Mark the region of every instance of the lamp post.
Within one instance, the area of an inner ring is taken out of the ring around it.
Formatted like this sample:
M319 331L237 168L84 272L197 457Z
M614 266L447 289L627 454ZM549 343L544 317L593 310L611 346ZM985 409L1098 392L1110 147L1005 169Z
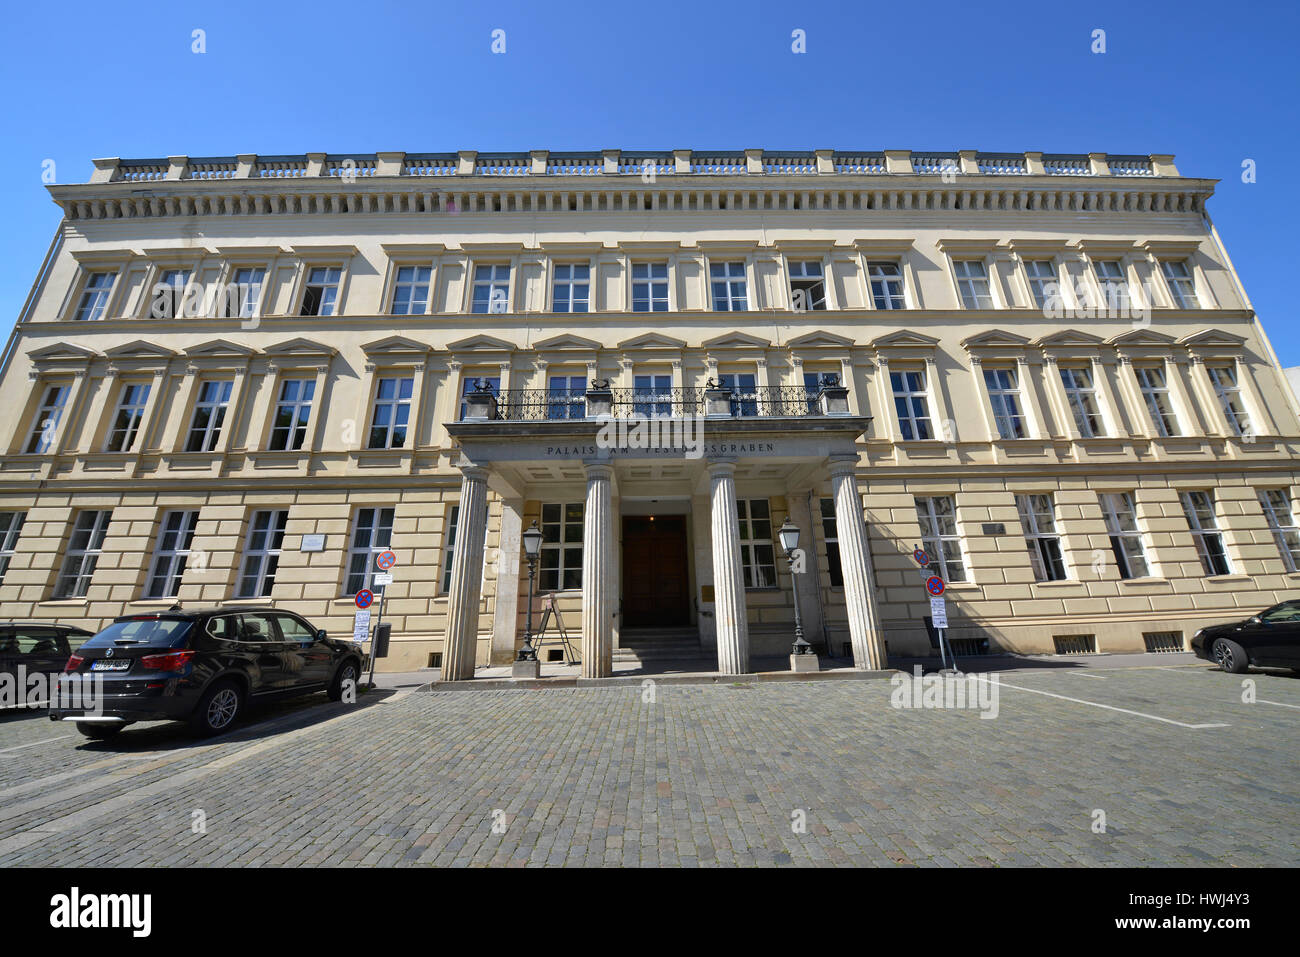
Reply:
M795 627L795 639L792 649L792 666L797 670L805 670L800 666L804 663L793 661L797 656L812 656L812 661L817 661L811 646L804 638L802 627L797 583L794 577L796 573L795 566L800 530L788 517L778 531L778 537L784 552L791 566L792 588L794 599Z
M532 605L536 564L543 536L534 519L530 527L521 535L529 571L526 629L524 643L518 654L517 660L521 662L537 662L536 650L532 646Z

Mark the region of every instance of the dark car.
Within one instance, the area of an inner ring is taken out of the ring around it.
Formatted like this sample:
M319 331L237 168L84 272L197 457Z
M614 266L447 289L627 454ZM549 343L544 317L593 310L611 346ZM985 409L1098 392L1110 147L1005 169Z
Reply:
M84 643L66 662L66 677L50 720L73 721L85 736L104 740L136 721L184 720L199 734L214 734L229 728L248 703L327 690L331 700L341 700L347 683L359 680L363 655L356 643L332 639L292 612L266 608L226 607L194 611L173 610L121 617ZM102 701L75 697L80 689L93 693L92 678L102 678Z
M1300 671L1300 600L1291 600L1279 603L1246 620L1204 628L1196 632L1191 641L1191 649L1198 657L1215 662L1226 672L1241 673L1251 666L1288 668Z
M22 675L29 676L33 674L56 675L62 670L70 654L84 641L93 635L92 631L68 625L45 622L0 622L0 674L7 674L18 680L20 666L24 669ZM26 693L24 687L16 689L21 693Z

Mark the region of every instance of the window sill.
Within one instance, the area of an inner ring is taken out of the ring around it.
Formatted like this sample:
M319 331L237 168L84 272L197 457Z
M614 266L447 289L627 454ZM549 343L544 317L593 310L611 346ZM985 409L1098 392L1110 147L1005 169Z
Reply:
M85 598L78 598L76 599L54 599L38 602L38 605L46 607L85 607L89 605L89 600Z
M1148 576L1137 578L1119 579L1120 585L1140 585L1169 584L1169 580L1163 577L1155 576Z
M1035 587L1041 588L1076 587L1085 584L1078 580L1066 579L1062 580L1037 581L1030 583Z
M179 597L168 597L170 598L144 599L133 600L125 603L130 606L151 607L162 607L167 608L179 603Z
M1216 582L1232 582L1253 581L1253 577L1249 575L1238 573L1230 573L1232 574L1205 576L1205 581Z

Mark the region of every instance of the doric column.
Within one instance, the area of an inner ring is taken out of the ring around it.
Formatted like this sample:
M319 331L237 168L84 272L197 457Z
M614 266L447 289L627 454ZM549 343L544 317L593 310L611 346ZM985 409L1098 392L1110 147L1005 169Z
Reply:
M583 571L582 590L582 676L588 678L609 677L612 673L614 591L613 563L612 469L610 465L588 463L586 467L587 488L584 511Z
M831 458L829 468L832 478L836 523L854 663L859 670L877 670L885 667L886 657L874 591L874 578L856 476L857 454Z
M493 665L510 664L515 658L520 602L521 545L523 500L509 499L502 503L500 538L496 570L494 614L491 647L491 661Z
M735 464L729 461L711 461L709 467L711 494L711 519L718 671L724 674L742 674L750 671L746 604L739 538L737 503L734 476Z
M475 662L487 514L486 497L487 470L479 467L464 466L463 471L456 542L454 550L441 673L442 680L466 680L473 677Z

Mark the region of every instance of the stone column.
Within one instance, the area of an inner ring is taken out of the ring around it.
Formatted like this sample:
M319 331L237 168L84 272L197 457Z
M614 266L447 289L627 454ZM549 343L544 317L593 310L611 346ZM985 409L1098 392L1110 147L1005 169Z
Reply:
M495 665L509 664L515 660L521 589L520 573L521 568L523 500L509 499L502 504L499 556L496 565L495 599L491 648L491 663Z
M586 678L608 677L612 674L614 583L613 567L612 466L605 464L586 464L587 487L584 511L582 606L582 676Z
M711 511L712 550L715 596L715 623L719 674L742 674L750 671L746 604L740 548L737 503L734 477L735 463L727 461L709 462Z
M831 458L830 462L836 522L851 640L855 668L862 670L877 670L886 667L886 657L874 591L874 580L868 542L856 476L857 454Z
M486 498L487 471L481 467L467 466L461 468L463 474L457 535L454 552L441 673L442 680L467 680L474 676L487 513Z

